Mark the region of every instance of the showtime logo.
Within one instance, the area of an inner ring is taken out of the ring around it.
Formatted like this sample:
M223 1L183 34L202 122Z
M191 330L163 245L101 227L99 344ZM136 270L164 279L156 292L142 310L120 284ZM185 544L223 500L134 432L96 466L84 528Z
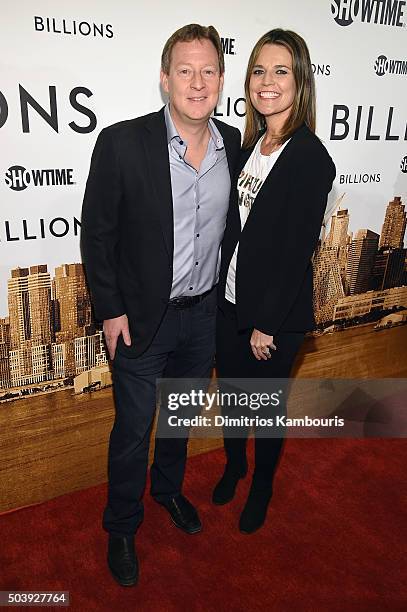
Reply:
M26 189L30 184L35 187L56 186L63 186L74 185L73 176L73 169L41 169L27 170L22 166L16 165L9 168L5 174L5 182L8 187L14 191L21 191Z
M373 23L379 25L383 25L397 27L405 27L404 16L405 0L331 0L331 12L336 23L341 26L350 26L354 21L359 20L363 23Z
M222 36L221 40L221 44L222 50L225 55L236 55L236 51L235 47L236 39L234 38L223 38Z
M407 75L407 61L388 59L385 55L380 55L376 60L374 66L374 70L378 76L382 76L386 74Z
M407 156L405 156L402 160L400 166L400 168L403 173L407 173Z

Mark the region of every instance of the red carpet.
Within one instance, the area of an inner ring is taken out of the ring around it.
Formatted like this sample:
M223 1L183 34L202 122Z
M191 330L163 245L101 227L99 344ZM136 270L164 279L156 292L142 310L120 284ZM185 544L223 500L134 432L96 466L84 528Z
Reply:
M98 611L200 612L245 611L375 612L407 610L407 584L404 553L407 536L402 493L406 478L407 446L404 440L291 440L287 441L275 484L275 491L266 527L247 537L237 531L237 522L249 485L249 479L239 486L237 499L225 507L213 507L209 502L212 485L220 473L223 459L221 450L189 459L184 493L198 506L204 525L202 533L190 537L171 525L164 510L145 495L145 520L136 541L141 568L140 582L136 588L121 588L111 578L105 564L106 535L100 526L105 497L104 485L53 500L32 508L26 508L0 517L0 590L70 590L71 610L83 612Z

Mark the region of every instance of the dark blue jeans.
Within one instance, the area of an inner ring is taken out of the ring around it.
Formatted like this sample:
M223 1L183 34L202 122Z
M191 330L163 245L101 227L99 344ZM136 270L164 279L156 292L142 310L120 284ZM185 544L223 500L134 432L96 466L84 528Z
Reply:
M116 413L114 425L110 436L108 466L108 500L103 519L103 526L108 532L130 536L135 533L143 518L142 496L145 488L148 462L149 441L156 407L156 378L209 378L213 364L215 348L216 301L216 288L197 304L189 308L179 309L169 306L151 345L141 356L131 359L117 352L113 364L113 378ZM163 502L167 498L181 493L187 454L187 438L170 439L166 438L156 438L154 460L151 470L151 494L158 501Z

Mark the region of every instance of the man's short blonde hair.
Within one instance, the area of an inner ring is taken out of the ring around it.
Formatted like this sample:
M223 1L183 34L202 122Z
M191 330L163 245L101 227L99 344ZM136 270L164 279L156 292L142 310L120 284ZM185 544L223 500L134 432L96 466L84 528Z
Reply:
M165 44L163 50L161 58L161 69L165 74L169 74L172 50L177 42L191 42L195 40L202 40L206 39L212 42L218 54L219 65L219 69L221 76L224 72L224 55L220 38L216 29L212 26L202 26L198 24L188 24L174 32Z

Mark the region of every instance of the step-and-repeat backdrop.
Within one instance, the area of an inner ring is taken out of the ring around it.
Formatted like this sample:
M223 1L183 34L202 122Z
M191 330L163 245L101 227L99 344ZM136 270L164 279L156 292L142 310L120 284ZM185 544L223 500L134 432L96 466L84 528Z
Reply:
M4 401L69 387L80 393L108 385L110 380L102 338L94 323L79 251L82 200L93 145L100 130L106 125L159 109L165 101L159 86L160 55L165 41L174 30L187 23L213 24L221 34L226 60L225 88L214 115L242 129L244 124L245 106L243 83L248 56L256 40L269 29L281 27L298 31L309 45L317 86L318 116L317 131L336 163L337 174L315 260L315 308L319 336L331 332L344 336L357 325L368 329L373 338L396 330L387 329L403 323L407 304L405 235L407 188L407 118L406 95L407 71L407 2L399 0L257 0L253 3L208 0L197 8L189 1L179 0L175 3L96 0L61 2L21 0L17 3L3 2L0 31L0 399Z

